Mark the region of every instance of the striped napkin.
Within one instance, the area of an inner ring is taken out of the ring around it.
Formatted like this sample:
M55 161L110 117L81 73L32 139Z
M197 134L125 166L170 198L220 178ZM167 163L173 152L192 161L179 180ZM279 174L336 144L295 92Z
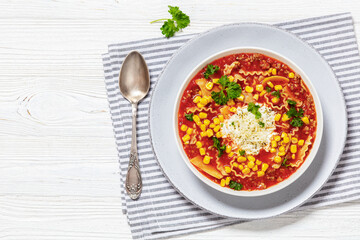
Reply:
M217 216L195 206L177 192L162 174L151 148L150 142L147 116L151 92L159 74L168 60L179 48L196 34L183 35L169 39L161 38L149 39L110 45L108 49L108 53L103 55L103 61L106 87L117 146L120 165L121 186L123 211L127 214L128 221L134 239L157 239L195 232L241 222L241 221ZM346 145L340 161L332 176L323 188L303 205L299 209L322 206L353 200L360 199L360 60L351 13L337 14L276 24L274 25L292 32L312 45L327 60L334 71L339 81L345 97L348 116L348 135ZM148 63L151 79L151 85L150 94L139 104L138 117L138 146L140 163L143 180L143 193L137 201L131 200L124 191L124 183L128 164L131 136L131 106L120 94L118 86L118 75L123 60L130 50L137 50L141 52Z

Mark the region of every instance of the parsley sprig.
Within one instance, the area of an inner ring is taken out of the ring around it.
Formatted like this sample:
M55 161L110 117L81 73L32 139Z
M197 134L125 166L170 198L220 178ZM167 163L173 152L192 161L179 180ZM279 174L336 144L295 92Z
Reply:
M297 111L295 107L293 105L286 113L288 117L293 117L293 118L290 123L292 126L296 127L300 127L304 124L300 117L302 117L304 113L304 110L301 108ZM296 101L295 104L296 106Z
M286 164L286 162L289 160L286 158L285 157L282 163L282 167L283 166L287 167L291 165L290 164Z
M212 75L218 71L219 69L220 71L220 67L216 65L212 65L210 63L207 67L207 68L203 75L204 75L204 76L207 80L211 74Z
M223 154L226 148L226 145L221 145L220 140L216 137L212 137L213 142L213 146L218 150L218 157L220 158Z
M225 105L230 99L234 99L239 97L241 95L242 91L240 85L234 82L230 82L227 76L225 75L220 78L218 82L222 87L222 89L218 92L212 91L211 94L212 99L218 104L221 105Z
M270 94L278 98L280 98L281 95L279 91L274 91Z
M248 112L250 112L254 114L256 119L258 119L262 116L260 112L259 111L260 106L255 104L252 102L249 103L247 108Z
M242 184L235 181L231 180L229 184L229 186L230 188L238 191L242 189L243 187L243 185Z
M296 104L296 102L290 99L287 99L288 104L291 106L295 106Z
M186 114L185 112L185 115L184 115L187 120L192 121L193 121L193 117L194 113Z
M182 12L177 6L173 7L172 6L168 6L169 8L168 12L172 15L172 19L168 19L166 18L155 20L149 23L154 23L160 21L165 21L160 29L161 30L163 35L168 38L172 37L177 32L182 29L186 27L190 24L190 20L189 16Z

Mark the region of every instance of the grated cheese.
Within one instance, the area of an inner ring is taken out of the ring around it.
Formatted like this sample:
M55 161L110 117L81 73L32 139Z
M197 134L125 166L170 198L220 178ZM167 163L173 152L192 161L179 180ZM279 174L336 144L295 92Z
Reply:
M275 124L275 117L276 113L269 108L261 104L257 104L261 106L258 111L261 113L261 117L257 120L253 114L247 110L247 106L237 108L236 113L229 118L230 119L225 120L222 126L221 131L223 138L230 138L241 150L245 150L247 154L257 155L263 147L266 151L270 151L270 145L272 136L276 134L274 131L276 129ZM264 122L264 127L259 126L259 121Z

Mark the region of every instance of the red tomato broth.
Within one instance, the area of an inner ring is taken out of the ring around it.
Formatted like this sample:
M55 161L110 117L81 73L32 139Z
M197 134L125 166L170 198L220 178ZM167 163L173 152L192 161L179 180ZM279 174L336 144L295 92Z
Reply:
M304 115L310 119L310 123L302 125L296 133L296 137L300 140L306 141L309 135L312 137L311 141L301 163L297 167L281 165L279 168L272 168L273 162L273 158L276 154L261 149L258 155L254 155L255 159L260 161L269 165L264 175L259 177L256 173L251 176L243 178L236 175L233 170L238 174L242 174L240 169L233 167L231 172L224 176L224 178L229 177L234 181L241 183L243 186L242 190L250 191L266 189L279 183L285 180L295 172L303 163L311 151L316 135L316 126L317 128L315 105L311 93L299 75L294 72L290 67L276 59L261 54L245 53L247 54L240 53L222 57L208 64L219 66L220 70L213 74L206 82L222 77L225 66L231 64L236 61L240 62L239 66L232 69L230 76L238 74L246 80L247 85L242 81L236 81L241 87L243 94L245 91L245 86L252 86L254 89L252 96L260 93L255 90L255 86L262 83L264 77L260 75L248 75L240 74L238 70L249 71L258 71L267 72L271 69L276 69L276 76L287 77L289 82L278 80L271 81L274 85L281 84L283 88L280 92L287 86L299 102L301 101L301 107L304 111ZM182 141L184 151L190 160L200 155L199 150L195 143L201 141L202 147L206 149L206 153L211 159L208 165L220 171L218 167L218 161L222 167L229 166L234 157L230 157L226 152L216 161L218 150L212 146L214 143L211 137L201 137L200 133L202 132L199 125L192 121L186 120L185 115L189 109L195 107L194 98L199 95L200 88L195 80L204 78L203 74L206 70L207 64L203 69L198 72L191 80L182 94L178 114L178 129L181 140L187 133L180 129L183 124L193 129L192 137L193 141L186 143ZM206 112L208 120L213 124L213 119L220 114L220 109L227 105L219 105L212 101L204 106L214 111L217 113L197 109L194 114L199 115L200 112ZM291 159L290 146L285 155L281 159L287 158L286 164L294 164L299 160L298 151L295 155L295 159ZM274 96L267 92L254 103L264 104L268 107L271 107L265 97L266 95L270 101ZM284 129L276 124L275 132L279 135L283 132L290 133L296 128L289 124L289 129ZM220 184L221 180L214 177L208 174L201 169L195 166L199 172L215 183ZM238 99L234 99L235 104L229 107L238 107L247 106L247 104ZM271 109L282 116L289 110L284 108L280 109ZM221 144L228 145L232 143L231 139L225 139L219 138ZM281 101L272 105L277 106L283 106L287 99L280 97ZM294 73L294 78L289 78L289 73ZM240 156L237 151L234 155L236 158ZM264 84L264 89L269 85ZM301 147L296 143L300 151ZM273 76L271 73L268 77ZM273 92L274 88L270 91Z

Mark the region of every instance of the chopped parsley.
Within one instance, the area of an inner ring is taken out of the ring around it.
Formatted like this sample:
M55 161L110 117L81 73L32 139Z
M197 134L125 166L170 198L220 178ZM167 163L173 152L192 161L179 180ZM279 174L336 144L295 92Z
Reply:
M288 117L295 117L291 120L290 124L295 127L300 127L304 124L300 117L302 117L304 114L304 110L301 108L297 111L295 107L292 106L286 113Z
M266 89L267 92L270 93L272 89L271 88L267 86Z
M265 126L265 124L261 121L257 122L259 123L260 127L264 128Z
M221 105L225 105L230 99L234 99L239 97L241 94L242 90L239 84L238 84L234 82L230 82L227 76L225 75L220 78L218 83L222 86L222 89L218 92L212 91L211 94L212 99L218 104Z
M270 94L278 98L280 98L280 92L278 91L274 91Z
M242 156L246 155L245 154L245 150L239 150L239 154Z
M187 27L190 23L190 19L189 16L182 12L177 6L173 7L172 6L168 6L169 8L168 12L172 15L172 19L167 19L167 18L155 20L149 23L152 23L160 21L165 21L160 29L161 30L163 35L168 38L172 37L177 32L182 29Z
M296 117L292 119L290 123L292 126L297 127L302 127L304 123L301 118L297 117Z
M289 160L286 158L285 157L282 163L282 167L283 166L287 167L291 165L290 164L286 164L286 162Z
M218 157L220 158L223 154L226 148L226 146L224 145L221 146L220 140L216 137L212 137L213 143L213 147L215 147L218 151Z
M295 106L296 104L296 102L292 100L288 99L287 101L290 106Z
M190 121L193 121L193 117L194 113L186 114L185 112L185 118Z
M208 79L210 75L212 75L218 71L219 69L220 71L220 67L216 65L213 65L209 64L206 69L206 70L203 74L206 79Z
M235 181L231 180L229 184L229 186L230 188L238 191L242 189L243 185L242 184Z
M261 116L261 114L258 109L260 108L260 106L255 104L251 102L249 103L247 108L248 112L250 112L254 114L256 119L259 119Z

